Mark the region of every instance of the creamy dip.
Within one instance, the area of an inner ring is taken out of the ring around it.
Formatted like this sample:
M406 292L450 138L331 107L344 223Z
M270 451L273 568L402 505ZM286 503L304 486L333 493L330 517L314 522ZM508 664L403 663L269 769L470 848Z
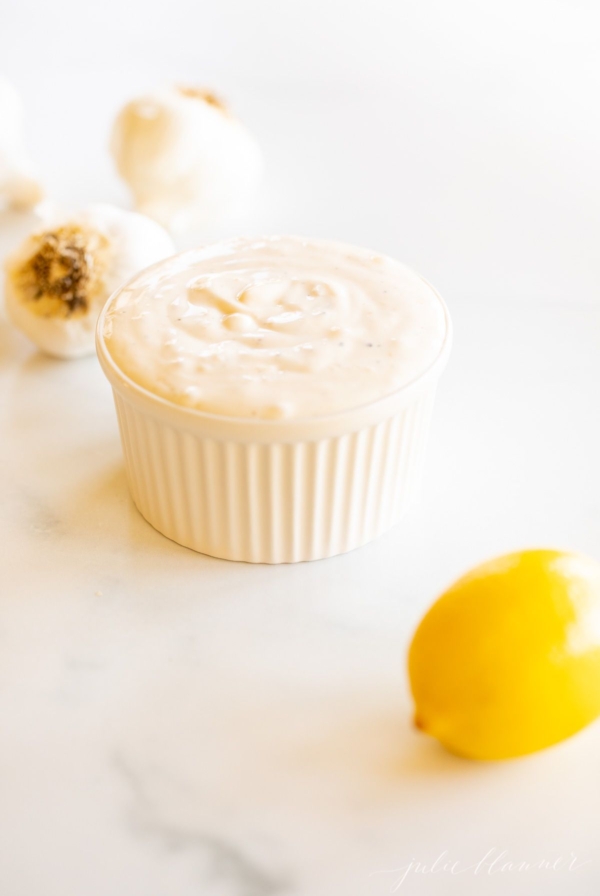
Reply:
M115 363L131 380L155 394L180 405L220 415L263 419L313 417L345 410L379 399L414 380L436 360L444 343L447 325L444 307L434 290L416 274L391 258L341 244L287 237L260 239L237 239L186 252L144 271L110 301L103 325L104 341Z

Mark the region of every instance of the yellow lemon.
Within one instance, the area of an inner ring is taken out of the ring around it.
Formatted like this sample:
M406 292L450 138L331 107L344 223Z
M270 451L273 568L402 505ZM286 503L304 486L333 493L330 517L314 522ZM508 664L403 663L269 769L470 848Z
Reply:
M574 734L600 715L600 564L584 556L549 550L533 550L507 555L477 567L447 590L425 615L414 636L409 653L409 676L415 704L417 726L440 740L452 752L474 759L501 759L523 755L550 746Z

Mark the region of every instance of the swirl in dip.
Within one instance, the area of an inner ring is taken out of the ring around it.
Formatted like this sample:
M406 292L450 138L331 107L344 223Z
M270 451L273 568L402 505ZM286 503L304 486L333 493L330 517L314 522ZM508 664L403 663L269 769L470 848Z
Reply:
M448 328L444 308L436 292L420 277L396 261L372 252L336 243L287 237L236 239L185 252L142 272L112 299L105 316L103 336L112 359L128 378L152 393L179 405L222 416L267 419L316 417L354 408L385 396L414 380L434 363L442 348Z

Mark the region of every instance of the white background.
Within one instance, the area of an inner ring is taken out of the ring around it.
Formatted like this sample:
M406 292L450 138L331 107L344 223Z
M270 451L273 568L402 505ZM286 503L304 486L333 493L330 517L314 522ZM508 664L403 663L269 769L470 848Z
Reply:
M222 93L257 134L267 153L268 173L262 208L246 229L297 232L346 239L396 254L432 280L447 297L594 300L598 294L600 117L598 113L600 5L591 0L453 0L252 0L104 0L100 2L1 0L0 65L25 95L31 144L56 199L83 201L109 197L124 199L105 150L112 118L124 99L167 80L204 84Z
M231 564L198 556L162 538L141 519L127 497L111 395L94 358L68 365L44 359L5 322L0 322L0 544L3 579L0 602L0 893L12 896L377 896L390 892L397 877L370 875L415 860L430 864L443 851L466 868L493 850L532 863L575 854L585 865L576 872L420 874L397 890L417 896L596 896L600 886L598 726L546 753L513 763L480 765L459 761L413 729L404 668L406 646L422 612L453 578L488 556L532 545L571 547L600 557L600 427L598 423L600 312L598 293L600 114L599 4L580 0L364 2L262 0L46 2L0 0L0 67L20 89L26 105L28 143L53 198L64 202L129 201L106 152L111 120L123 100L165 80L198 83L222 93L263 143L268 173L258 206L236 229L326 236L372 246L407 261L435 284L448 301L456 332L452 359L440 385L421 505L401 525L372 545L328 562L271 568ZM13 217L2 222L1 246L13 243L25 224Z

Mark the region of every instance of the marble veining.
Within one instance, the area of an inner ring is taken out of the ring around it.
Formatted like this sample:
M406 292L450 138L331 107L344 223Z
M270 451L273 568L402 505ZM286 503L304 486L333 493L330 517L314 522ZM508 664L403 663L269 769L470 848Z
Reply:
M166 540L144 522L128 498L111 394L94 358L66 365L44 359L0 319L0 791L0 894L8 896L386 896L395 880L387 871L410 861L433 862L443 851L467 864L496 846L521 861L574 852L591 862L572 874L527 878L528 893L587 896L600 888L597 824L600 727L532 759L496 766L474 765L455 759L413 730L404 670L406 644L423 609L450 580L485 557L534 542L570 546L596 555L600 540L600 430L596 408L600 365L597 343L600 311L591 305L453 303L457 337L454 359L440 388L421 503L405 522L369 546L329 561L276 568L229 563L201 556ZM423 875L403 887L412 896L511 896L523 882L510 876ZM506 370L505 345L512 344L510 370ZM562 385L552 376L561 357Z
M219 836L215 832L191 829L162 818L160 812L160 805L153 801L145 785L145 781L123 756L116 754L111 763L130 790L131 806L128 813L128 822L133 833L143 838L148 838L168 853L188 852L194 855L193 865L198 875L198 892L203 893L205 887L214 885L221 892L237 896L278 896L282 894L294 894L289 882L280 872L272 870L253 857L226 835Z

